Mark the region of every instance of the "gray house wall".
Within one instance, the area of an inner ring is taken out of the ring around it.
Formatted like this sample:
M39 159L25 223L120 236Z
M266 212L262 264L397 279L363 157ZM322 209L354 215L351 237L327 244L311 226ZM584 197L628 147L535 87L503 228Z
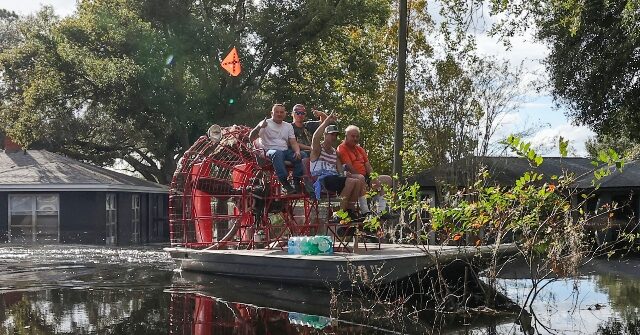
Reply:
M118 219L118 238L117 236L118 245L126 246L127 245L131 245L132 231L132 195L131 193L117 193Z
M149 209L148 207L149 218L148 223L149 231L147 235L149 239L147 243L157 243L170 241L169 240L168 211L168 194L148 194L149 198Z
M166 218L167 195L162 194L127 193L117 193L118 213L118 245L130 245L150 243L158 243L168 241L168 228ZM132 220L133 216L132 205L132 198L134 194L140 195L140 225L139 229L140 235L140 243L134 243L133 238L133 229Z
M4 243L8 241L8 194L5 192L0 192L0 242Z
M89 192L71 191L67 192L46 192L59 194L60 243L105 245L106 236L106 192ZM118 226L117 231L117 244L122 246L135 245L132 241L132 194L140 194L140 240L139 244L168 242L167 207L167 194L159 194L116 192ZM8 225L8 192L0 192L0 243L7 243ZM21 192L10 192L16 194Z
M154 243L159 243L168 241L168 228L166 218L166 209L164 208L167 204L167 195L163 194L131 193L116 193L118 227L117 230L117 244L122 246L135 245L132 239L133 228L132 223L132 196L136 194L140 195L140 240L139 244ZM106 232L106 223L104 217L101 222L101 226L97 230L102 232L101 239L101 243L104 243ZM105 192L102 196L103 204L106 198Z
M60 206L60 243L67 243L90 244L99 244L104 243L104 215L105 209L104 195L97 192L59 192ZM103 228L101 232L99 228Z

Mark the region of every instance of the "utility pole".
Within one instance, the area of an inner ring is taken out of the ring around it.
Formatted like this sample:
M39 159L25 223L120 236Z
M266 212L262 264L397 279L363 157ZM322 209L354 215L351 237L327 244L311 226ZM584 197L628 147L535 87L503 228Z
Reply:
M405 106L405 81L407 46L407 0L399 0L399 19L398 42L398 63L396 100L395 115L394 142L394 147L393 174L397 176L401 181L402 177L402 159L400 153L403 147L403 118ZM395 190L395 182L394 187Z

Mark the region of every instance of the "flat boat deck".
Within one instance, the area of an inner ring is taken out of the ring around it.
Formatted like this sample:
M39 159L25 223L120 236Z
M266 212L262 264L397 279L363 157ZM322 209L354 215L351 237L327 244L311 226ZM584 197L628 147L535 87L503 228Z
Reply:
M515 247L509 244L474 247L468 246L418 246L387 244L381 244L379 249L358 250L354 253L337 252L331 255L289 255L286 250L274 249L232 250L198 250L183 248L166 248L183 270L242 277L253 278L322 286L329 284L348 285L355 282L378 285L392 282L406 278L416 273L433 267L438 262L444 264L449 263L457 259L468 259L472 257L488 257L496 252L505 253L514 253Z

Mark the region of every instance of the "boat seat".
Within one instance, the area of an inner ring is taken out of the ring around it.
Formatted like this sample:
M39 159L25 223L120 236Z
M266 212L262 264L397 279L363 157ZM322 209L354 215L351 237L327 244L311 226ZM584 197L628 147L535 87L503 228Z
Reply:
M373 232L365 230L363 223L358 221L343 224L335 223L328 226L329 233L334 236L334 249L338 251L355 252L363 245L365 251L372 249L380 250L380 238ZM373 246L369 247L371 243Z

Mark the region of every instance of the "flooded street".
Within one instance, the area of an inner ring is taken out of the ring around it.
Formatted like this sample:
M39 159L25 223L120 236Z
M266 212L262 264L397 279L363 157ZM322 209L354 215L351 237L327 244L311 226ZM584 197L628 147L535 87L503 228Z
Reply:
M158 249L127 249L79 246L58 246L54 247L0 247L0 334L253 334L353 334L418 333L463 334L640 334L640 261L636 259L619 264L600 261L585 269L585 276L576 281L556 281L548 283L536 302L528 325L515 324L513 316L498 316L487 313L468 317L459 322L449 323L424 317L414 318L408 305L391 313L389 308L357 308L365 305L362 301L351 304L338 304L328 291L320 289L296 288L277 284L205 275L178 271L166 253ZM520 275L499 280L509 297L516 302L522 302L528 293L529 281Z

